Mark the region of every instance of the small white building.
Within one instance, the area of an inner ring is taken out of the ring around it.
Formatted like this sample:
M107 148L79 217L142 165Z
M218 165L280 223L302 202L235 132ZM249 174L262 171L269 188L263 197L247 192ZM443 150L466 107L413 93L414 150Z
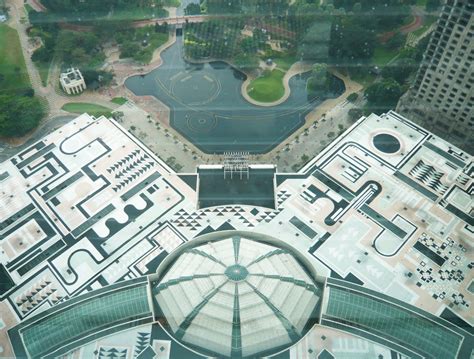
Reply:
M83 77L79 69L75 68L69 68L65 72L61 73L60 78L60 82L63 89L67 94L78 94L82 92L86 89L86 85Z
M7 16L3 14L0 14L0 23L8 21L7 20Z

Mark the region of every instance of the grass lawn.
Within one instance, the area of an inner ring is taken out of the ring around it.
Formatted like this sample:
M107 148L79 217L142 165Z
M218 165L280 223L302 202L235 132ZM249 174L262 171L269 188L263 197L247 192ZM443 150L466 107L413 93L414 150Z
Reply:
M164 7L179 7L181 5L181 1L179 0L163 0L162 3Z
M134 42L138 44L139 48L138 52L134 53L132 57L134 60L143 64L147 64L151 62L154 51L167 42L169 38L169 33L156 33L151 26L141 28L135 29L131 29L128 35L129 39L122 40L118 43L121 45L125 44L127 42ZM148 45L145 47L142 46L142 40L146 38L148 41Z
M261 102L273 102L279 99L283 96L285 91L284 89L283 82L284 72L277 70L271 71L265 71L263 75L257 78L250 82L247 88L247 92L250 97L255 100Z
M375 65L380 66L384 66L385 65L396 56L399 52L398 50L392 50L381 46L377 46L374 51L374 54L372 59L372 63Z
M13 90L18 90L27 88L31 88L31 86L28 75L17 31L5 25L0 25L0 94L5 93L9 93Z
M112 99L111 102L116 104L121 105L125 104L128 100L126 98L122 97L116 97Z
M376 77L375 75L369 73L368 71L363 73L351 73L349 70L350 77L352 80L360 84L365 88L372 84L374 81Z
M419 36L421 36L424 32L428 30L428 29L437 19L437 17L435 16L425 16L424 22L422 26L413 32L414 35L418 37Z
M62 109L68 112L81 114L83 113L87 113L95 117L99 117L100 115L110 116L112 109L99 105L91 103L82 103L76 102L78 103L71 102L73 103L68 103L63 106Z
M278 68L286 72L294 63L298 61L296 55L289 55L285 54L280 57L275 57L273 60L276 64Z
M160 33L155 33L150 36L149 40L149 44L143 51L143 62L147 64L151 62L153 55L154 51L167 42L169 38L169 34L167 32L166 34Z

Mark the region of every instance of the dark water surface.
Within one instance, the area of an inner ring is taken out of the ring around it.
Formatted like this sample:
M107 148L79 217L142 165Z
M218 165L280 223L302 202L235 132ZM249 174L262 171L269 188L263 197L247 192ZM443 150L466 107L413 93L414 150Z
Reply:
M137 96L152 95L156 97L171 109L170 120L173 127L203 151L207 153L221 153L227 151L247 151L253 153L266 153L304 124L305 115L325 99L339 96L344 90L344 83L335 77L337 91L312 100L307 100L306 83L309 73L294 76L290 80L291 93L288 99L280 105L269 107L255 106L246 101L241 94L241 85L247 76L224 62L212 62L204 64L195 64L185 61L183 57L183 37L178 35L176 43L162 53L163 65L143 76L137 75L126 80L125 85Z

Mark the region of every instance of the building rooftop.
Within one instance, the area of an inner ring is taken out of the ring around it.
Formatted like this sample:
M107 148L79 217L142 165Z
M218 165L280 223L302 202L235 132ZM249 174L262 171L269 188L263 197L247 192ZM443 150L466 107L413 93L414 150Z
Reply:
M459 358L459 350L464 339L463 335L452 330L444 323L420 311L416 311L408 306L395 300L378 295L357 286L338 285L337 281L330 281L328 288L327 306L325 307L322 322L329 326L333 326L337 328L346 327L350 330L361 330L360 335L376 336L383 340L390 341L400 346L399 351L412 358ZM364 330L368 334L363 334Z
M250 233L238 233L225 231L220 234L206 235L178 249L179 256L169 264L164 262L166 272L153 289L154 296L170 330L177 339L187 344L219 357L239 358L274 353L293 344L303 336L316 320L316 309L322 292L309 272L290 250L279 247L278 241L268 242L268 238Z
M66 84L70 84L78 81L82 81L83 77L79 69L75 68L69 68L64 72L60 74L60 81Z
M285 330L275 343L291 358L305 357L311 350L314 355L357 341L370 352L387 355L392 351L410 356L452 357L457 347L459 358L470 354L473 322L472 266L474 262L472 244L474 220L472 214L473 160L471 156L394 112L363 117L296 174L276 173L274 182L274 208L236 202L198 209L198 185L191 186L132 135L113 120L82 115L0 164L0 300L0 346L5 357L34 356L50 353L95 357L95 352L162 353L165 358L201 358L204 350L217 351L201 341L213 337L195 329L193 320L180 331L182 322L171 325L165 314L196 309L196 317L210 313L197 305L204 281L221 279L226 285L215 294L226 298L228 306L219 307L229 320L219 323L226 328L229 341L233 339L235 298L243 302L242 292L235 294L235 287L241 287L249 301L259 300L271 323L281 323L284 316L301 338L295 343L282 324L274 325ZM108 308L106 292L112 294L118 285L145 278L148 302L153 304L151 293L164 283L189 276L192 267L202 271L203 278L191 278L186 294L174 294L174 286L163 288L168 306L161 317L156 305L151 305L139 319L112 324L114 308L123 308L121 303ZM316 324L308 332L300 331L303 325L285 309L285 301L269 306L258 293L291 289L292 293L308 293L297 283L313 285L298 269L311 267L321 277L328 277L323 296L314 295L321 307L322 318L333 325ZM277 238L273 243L243 236L239 254L249 258L260 255L257 249L267 245L296 253L296 262L282 252L258 262L259 266L271 264L253 272L257 265L233 267L234 245L232 237L222 238L223 250L195 241L197 237L230 230ZM378 328L374 318L350 316L349 312L340 312L333 299L356 311L360 301L406 319L413 329L440 334L447 340L437 355L420 333L415 339L405 337L408 327L398 332L388 325ZM71 325L67 313L81 313L96 296L101 297L107 317L99 317L87 327ZM242 336L242 354L265 349L259 336ZM198 255L193 245L202 246L204 252L221 261L232 260L224 268L208 257ZM63 329L42 336L39 329L50 321ZM273 265L272 261L283 258L295 265ZM334 290L334 278L340 278L344 291ZM257 341L254 347L244 346L244 337ZM257 280L253 273L280 276ZM178 264L188 257L190 268ZM218 267L220 271L215 277L209 274ZM59 348L52 343L61 341L66 343ZM203 268L193 261L202 260ZM330 335L331 340L320 339Z

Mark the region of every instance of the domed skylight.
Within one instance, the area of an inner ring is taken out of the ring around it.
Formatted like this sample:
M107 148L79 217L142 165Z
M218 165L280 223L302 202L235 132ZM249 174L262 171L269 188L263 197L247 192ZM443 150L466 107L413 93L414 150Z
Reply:
M240 233L183 248L182 253L167 269L166 273L158 285L153 288L154 296L170 330L176 339L207 354L236 358L265 354L269 355L285 348L298 341L314 321L315 311L321 292L299 260L288 250L268 242L264 243L254 238L246 238Z

